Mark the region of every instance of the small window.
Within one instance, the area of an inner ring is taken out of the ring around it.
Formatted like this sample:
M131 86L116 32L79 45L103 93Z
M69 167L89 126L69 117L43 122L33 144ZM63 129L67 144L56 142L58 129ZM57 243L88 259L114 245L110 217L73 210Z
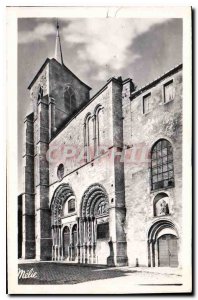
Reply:
M60 164L57 169L57 176L59 179L60 180L63 178L64 174L64 165L62 164Z
M104 223L102 224L98 224L97 227L97 239L108 239L109 237L109 223Z
M174 98L174 91L173 80L172 80L168 82L164 85L164 102L167 103L173 100Z
M38 95L38 100L41 100L43 97L43 87L40 86L39 88Z
M169 196L168 198L167 194L163 193L158 193L160 194L157 194L154 200L154 216L160 216L169 215L170 211L169 213L169 205L170 207L169 200Z
M68 213L76 212L75 211L75 199L70 199L68 202Z
M148 94L143 97L143 113L145 114L149 112L151 108L150 105L151 107L151 102L150 104L151 100L151 93Z

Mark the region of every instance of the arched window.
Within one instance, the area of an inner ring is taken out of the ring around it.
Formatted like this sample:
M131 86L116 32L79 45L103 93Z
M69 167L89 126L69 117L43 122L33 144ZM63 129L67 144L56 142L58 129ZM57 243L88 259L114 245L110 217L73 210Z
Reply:
M173 150L171 145L170 142L164 139L160 139L162 140L157 141L152 148L151 155L151 186L152 190L161 189L159 188L173 187L174 185L174 180L173 159Z
M39 88L38 95L38 100L41 100L43 96L43 87L40 86Z
M86 160L87 162L91 160L91 154L93 138L93 123L91 113L88 113L85 118L84 125L84 149Z
M96 106L94 113L94 122L95 120L94 127L94 152L95 156L96 156L100 155L99 146L100 148L101 142L102 133L101 130L102 126L103 110L102 106L100 104Z
M64 174L64 165L62 164L60 164L57 169L57 176L59 179L60 180L63 178Z
M68 200L68 213L76 212L75 211L75 199L72 199Z
M154 199L153 206L154 212L154 216L162 216L169 215L170 213L170 207L169 198L167 194L165 193L160 193L156 195Z
M69 255L69 251L70 239L70 230L68 226L65 226L63 230L63 255L64 259L67 259Z
M73 113L76 109L77 104L76 103L76 98L75 93L71 85L69 84L68 83L65 87L64 92L64 96L65 106L66 112Z

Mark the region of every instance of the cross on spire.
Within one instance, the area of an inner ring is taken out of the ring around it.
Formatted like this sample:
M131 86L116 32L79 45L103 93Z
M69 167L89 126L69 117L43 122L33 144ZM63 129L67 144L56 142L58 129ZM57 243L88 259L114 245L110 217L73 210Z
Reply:
M56 35L55 52L55 55L54 56L57 61L63 65L63 58L61 44L59 30L59 23L57 18L57 22L56 26L57 30Z

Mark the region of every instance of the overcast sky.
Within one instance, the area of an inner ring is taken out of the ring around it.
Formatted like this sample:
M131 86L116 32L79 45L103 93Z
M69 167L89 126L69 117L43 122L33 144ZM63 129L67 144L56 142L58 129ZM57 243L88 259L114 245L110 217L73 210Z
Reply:
M59 19L60 31L62 45L64 64L83 81L92 88L91 95L95 94L106 82L109 77L116 76L122 76L123 79L130 77L139 88L182 62L182 19L123 19L115 18L93 19ZM51 58L54 56L56 25L56 19L36 18L18 19L18 118L19 122L18 127L19 148L18 146L19 162L19 193L23 192L21 183L22 165L22 143L23 121L26 115L32 111L32 109L27 88L29 84L47 57Z

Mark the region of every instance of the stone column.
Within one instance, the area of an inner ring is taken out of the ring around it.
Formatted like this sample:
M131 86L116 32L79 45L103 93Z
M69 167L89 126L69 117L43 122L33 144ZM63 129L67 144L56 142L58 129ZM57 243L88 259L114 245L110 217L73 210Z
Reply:
M32 113L26 117L24 122L25 128L25 138L23 158L24 168L24 192L22 196L22 258L27 259L31 259L35 258L35 211L34 176L34 124L33 122L34 118L34 114Z
M83 244L82 237L82 220L80 216L79 221L79 244L80 248L79 246L80 256L80 263L84 262L83 261L83 255L82 242Z
M94 217L92 217L91 220L91 262L94 263L94 258L93 260L94 255L93 250L94 252Z
M155 266L158 267L159 266L158 263L158 243L156 239L154 246L155 260Z
M54 228L55 239L54 248L55 253L54 258L55 262L57 259L57 225L55 225Z
M91 239L91 219L89 216L87 219L87 225L88 241L88 263L91 263L91 250L92 246Z
M59 225L58 228L58 260L61 260L61 225Z
M72 231L72 227L70 224L70 245L69 243L70 247L70 256L69 260L72 261L73 259L73 236Z
M52 227L52 260L54 260L54 225L52 225L51 229Z
M86 265L87 261L87 218L84 218L84 262Z
M96 263L96 250L97 234L97 226L96 219L97 218L93 217L93 263Z
M80 262L80 219L78 216L76 220L77 220L77 260L79 264Z
M60 234L61 242L61 260L63 260L63 230L62 229L63 225L61 225L60 233L61 232Z
M56 253L56 228L54 225L54 259L55 261Z
M148 267L151 267L151 258L150 245L150 240L148 240L147 243L148 259Z
M152 259L152 267L155 267L155 253L154 246L154 242L152 239L151 243L151 247Z

